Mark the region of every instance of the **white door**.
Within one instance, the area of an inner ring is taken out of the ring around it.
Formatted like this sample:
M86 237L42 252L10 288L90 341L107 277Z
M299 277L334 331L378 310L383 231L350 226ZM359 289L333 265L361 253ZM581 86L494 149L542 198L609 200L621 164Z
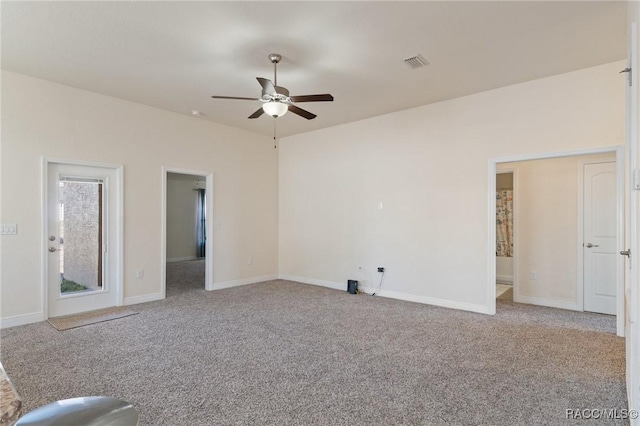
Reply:
M583 188L583 227L584 305L585 311L616 315L616 292L617 288L616 273L618 257L616 235L617 226L616 213L616 167L615 162L602 162L600 163L587 163L583 165L583 175L584 179Z
M637 39L637 23L632 21L629 31L627 74L625 81L626 93L626 146L625 159L626 163L625 196L625 239L624 250L631 250L625 264L625 283L626 311L627 315L625 327L626 347L626 368L627 390L630 409L636 410L640 408L639 392L640 388L639 360L640 356L640 332L638 320L639 296L639 285L638 264L640 263L638 238L640 219L640 191L636 190L633 175L634 171L640 167L640 145L638 139L638 104Z
M111 168L49 163L47 175L47 271L48 317L55 317L115 306L117 302L118 281L117 267L117 223L116 170Z

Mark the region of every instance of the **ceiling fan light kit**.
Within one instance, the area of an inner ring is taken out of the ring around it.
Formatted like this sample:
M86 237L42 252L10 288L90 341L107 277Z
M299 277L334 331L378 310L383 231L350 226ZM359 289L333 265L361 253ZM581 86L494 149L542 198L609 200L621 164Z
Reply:
M265 113L275 118L282 116L288 111L288 105L282 102L278 101L270 101L263 104L262 107Z
M314 119L316 115L293 104L303 102L312 102L333 101L333 96L329 94L319 94L295 96L290 96L289 92L286 88L277 85L277 65L283 57L279 54L273 53L268 56L270 61L274 66L274 77L273 81L260 77L256 77L262 88L261 98L236 97L224 96L212 96L212 98L217 99L250 100L258 101L263 103L261 107L247 118L254 119L259 117L264 113L275 118L281 117L289 111L308 120Z

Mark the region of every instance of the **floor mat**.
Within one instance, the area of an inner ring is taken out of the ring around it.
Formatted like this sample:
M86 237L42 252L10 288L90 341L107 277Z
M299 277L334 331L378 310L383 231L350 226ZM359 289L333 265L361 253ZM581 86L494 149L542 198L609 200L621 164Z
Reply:
M114 307L95 311L87 312L73 315L49 318L47 321L55 328L60 331L66 330L121 318L137 314L138 313L127 308L119 307Z

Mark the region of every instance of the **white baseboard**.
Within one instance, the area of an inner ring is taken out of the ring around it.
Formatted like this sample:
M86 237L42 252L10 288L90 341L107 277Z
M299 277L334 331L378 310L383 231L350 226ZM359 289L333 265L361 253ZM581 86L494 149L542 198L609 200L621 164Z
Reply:
M488 307L484 305L473 304L469 303L431 297L426 296L422 296L387 290L383 290L376 292L376 296L378 296L395 299L431 305L453 309L473 312L485 314L490 314ZM372 294L376 289L376 287L365 287L360 289L368 294Z
M34 323L41 322L45 320L44 315L41 311L36 313L13 316L0 319L0 328L7 328L12 327Z
M156 301L163 300L162 293L154 293L150 294L145 295L128 297L124 299L124 304L125 306Z
M514 293L514 302L528 304L557 308L576 311L582 311L578 304L574 302L565 301L561 300L540 298L536 297L523 296L519 295L517 297Z
M278 277L275 273L271 275L267 275L247 278L222 282L213 283L213 290L217 290L234 287L257 283L267 281L278 279Z
M490 314L487 306L454 301L429 297L421 296L386 290L381 290L375 295L383 297L431 305L467 311ZM326 287L347 292L347 282L341 283L314 279L303 277L288 275L280 275L279 278L287 280ZM359 290L363 291L370 294L374 292L376 288L372 287L364 287L358 286Z
M500 284L502 283L512 285L513 283L513 276L507 275L496 275L496 283Z
M171 263L185 261L195 260L199 259L203 259L205 258L200 258L196 256L188 256L186 257L176 257L168 258L166 259L166 263Z
M342 290L347 291L347 282L341 283L328 281L309 278L299 276L287 275L279 275L278 279L293 281L308 284L319 286L326 287L338 290Z

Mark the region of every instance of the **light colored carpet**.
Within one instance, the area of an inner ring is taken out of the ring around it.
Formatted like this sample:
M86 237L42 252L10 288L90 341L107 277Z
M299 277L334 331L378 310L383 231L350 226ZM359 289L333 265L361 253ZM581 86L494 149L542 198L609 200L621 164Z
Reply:
M113 320L126 317L137 314L137 312L125 307L114 307L73 315L49 318L47 321L55 328L60 331L62 331L85 326Z
M2 361L23 400L25 411L56 400L83 395L108 395L131 402L141 411L141 425L397 425L481 425L576 424L565 417L566 408L626 408L624 340L615 336L615 317L498 301L498 315L490 316L362 295L280 280L210 292L180 281L178 273L166 300L136 306L140 314L125 319L59 333L44 323L2 329ZM603 420L588 424L608 424ZM618 420L609 424L627 424Z

